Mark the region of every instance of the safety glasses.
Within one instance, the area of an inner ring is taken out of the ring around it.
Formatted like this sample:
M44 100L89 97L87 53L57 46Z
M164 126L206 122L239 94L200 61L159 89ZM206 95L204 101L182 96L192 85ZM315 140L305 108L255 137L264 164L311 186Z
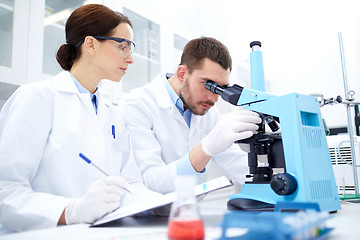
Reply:
M120 53L125 57L127 57L132 54L135 47L135 43L133 41L123 38L112 37L102 36L91 36L95 38L95 39L104 40L112 40L117 42L118 44L119 42ZM75 46L77 47L81 45L83 41L81 41Z

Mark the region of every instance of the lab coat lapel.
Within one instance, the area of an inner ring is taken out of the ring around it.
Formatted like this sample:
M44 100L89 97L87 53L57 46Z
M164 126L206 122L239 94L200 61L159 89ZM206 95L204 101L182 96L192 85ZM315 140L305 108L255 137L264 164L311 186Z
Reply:
M54 79L54 84L56 88L59 92L76 93L79 91L73 81L72 77L71 77L69 72L65 71L63 71L56 75Z
M175 119L181 123L179 124L182 124L186 129L190 129L189 128L185 120L175 105L173 105L169 111L170 111L169 114Z
M91 101L90 97L88 93L80 93L77 88L73 80L68 71L64 71L56 75L55 79L55 83L54 83L57 89L61 92L66 92L72 94L77 94L80 100L84 105L87 110L92 117L95 118L96 114Z
M179 111L176 107L172 101L166 88L163 82L163 78L167 77L163 74L159 74L154 80L156 82L154 90L154 92L156 92L159 94L156 94L156 99L158 106L162 108L167 110L170 116L178 121L184 126L188 129L186 122Z
M77 92L77 94L79 98L82 102L89 113L90 114L92 118L96 118L97 115L96 114L95 110L91 101L91 99L89 93L81 93Z
M102 96L101 91L100 90L98 101L97 118L99 122L103 128L108 127L104 125L107 124L107 121L110 116L108 115L110 114L109 111L110 111L109 108L112 107L110 102L107 102Z

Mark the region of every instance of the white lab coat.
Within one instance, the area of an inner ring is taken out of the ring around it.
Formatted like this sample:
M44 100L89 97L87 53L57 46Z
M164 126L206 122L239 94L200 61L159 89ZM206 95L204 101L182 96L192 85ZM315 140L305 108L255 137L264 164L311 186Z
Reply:
M127 127L133 139L135 159L141 171L144 183L149 188L157 192L166 193L174 191L174 184L173 180L177 173L176 168L177 160L186 154L200 142L202 138L206 136L217 122L219 117L219 112L215 107L211 108L206 114L202 116L192 115L191 120L190 129L171 99L163 82L164 74L159 74L152 82L147 84L143 87L132 91L120 104L120 109L123 113ZM245 176L248 171L247 153L243 152L235 143L232 147L222 153L218 154L212 158L232 179L240 183L244 182ZM199 182L206 181L206 173L200 174Z
M98 100L98 114L96 115L88 93L80 93L68 72L61 72L54 79L23 85L12 95L4 106L0 114L0 234L15 231L20 231L50 227L55 227L65 207L71 198L79 198L83 196L92 182L105 177L103 174L80 158L78 153L82 153L111 175L122 175L130 184L130 189L134 187L136 192L148 191L142 183L140 174L130 150L130 143L121 114L117 111L100 96ZM111 125L115 125L115 140L111 131Z

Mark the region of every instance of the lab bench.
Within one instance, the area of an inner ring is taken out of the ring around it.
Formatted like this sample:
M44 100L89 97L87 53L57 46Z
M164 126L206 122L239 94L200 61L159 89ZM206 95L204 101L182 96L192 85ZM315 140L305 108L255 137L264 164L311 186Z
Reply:
M107 227L91 227L85 224L80 224L26 232L12 234L1 236L0 240L37 239L37 240L60 239L65 239L76 240L80 239L95 240L117 240L124 239L133 240L137 239L156 240L167 239L167 217L133 218L129 217L108 225ZM210 240L219 239L221 232L221 228L219 226L223 219L224 214L227 212L226 205L229 196L235 193L234 187L228 188L209 193L199 202L199 207L205 226L205 239ZM360 203L341 202L341 210L331 215L330 219L326 221L326 226L333 229L326 239L331 240L352 240L359 239L360 233Z

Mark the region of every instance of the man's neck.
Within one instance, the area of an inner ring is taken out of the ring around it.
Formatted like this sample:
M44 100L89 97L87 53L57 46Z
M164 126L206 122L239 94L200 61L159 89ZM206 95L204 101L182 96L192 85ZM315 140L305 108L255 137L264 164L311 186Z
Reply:
M169 78L168 81L170 85L174 90L179 97L181 95L179 95L180 93L181 85L178 78L177 79L176 74L175 74Z

